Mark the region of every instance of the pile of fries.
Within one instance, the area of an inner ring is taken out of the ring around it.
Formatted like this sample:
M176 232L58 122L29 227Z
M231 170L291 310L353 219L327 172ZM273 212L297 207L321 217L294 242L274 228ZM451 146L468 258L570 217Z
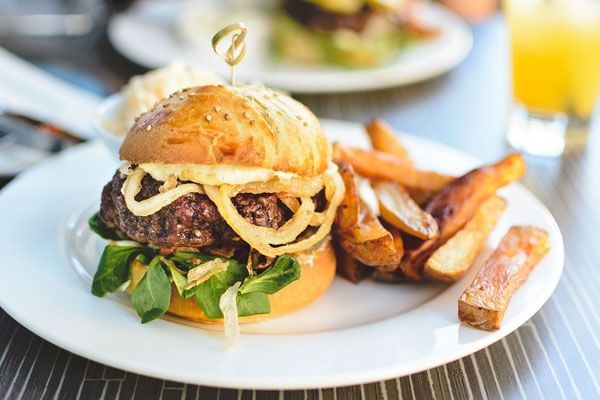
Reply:
M473 263L506 207L506 200L496 194L498 189L522 177L525 171L525 163L520 154L511 154L495 164L475 169L460 177L456 177L416 168L407 150L398 139L398 135L383 121L375 120L365 125L373 151L334 144L334 160L338 165L346 187L346 195L337 212L333 233L338 261L338 273L354 283L369 277L390 282L432 280L452 282L461 278ZM512 228L503 241L511 241L512 245L501 247L492 255L471 286L460 299L460 317L463 322L482 329L497 329L512 294L526 278L528 273L548 249L548 238L544 231L530 227ZM358 185L367 178L376 199L376 208L367 202ZM509 251L524 253L517 265L508 265L505 259Z

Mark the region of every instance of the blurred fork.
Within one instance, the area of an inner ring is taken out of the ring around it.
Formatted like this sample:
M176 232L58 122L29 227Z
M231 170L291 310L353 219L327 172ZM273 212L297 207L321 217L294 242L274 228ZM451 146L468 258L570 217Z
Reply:
M83 142L82 139L52 124L41 121L31 117L7 111L0 107L0 150L4 150L15 144L18 144L50 152L57 152L74 144Z

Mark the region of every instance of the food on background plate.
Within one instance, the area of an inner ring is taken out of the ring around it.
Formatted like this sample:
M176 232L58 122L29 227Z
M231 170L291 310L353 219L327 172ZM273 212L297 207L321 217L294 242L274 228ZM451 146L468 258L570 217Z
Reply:
M329 237L338 206L344 197L344 184L331 157L331 148L316 117L305 107L287 96L264 87L216 85L190 88L174 93L138 118L123 143L119 155L124 162L103 190L100 212L90 219L90 226L100 235L113 241L105 247L93 283L92 292L99 296L121 290L130 291L132 304L144 323L168 313L187 319L214 324L226 323L225 330L235 334L237 321L250 322L274 317L302 308L320 296L331 283L335 272L335 257Z
M473 327L484 330L498 330L505 312L514 293L525 281L533 268L546 253L549 249L549 240L548 235L544 230L529 226L513 226L505 235L496 249L489 257L472 282L463 293L458 302L458 314L461 321Z
M412 42L434 36L438 31L434 28L424 25L418 18L414 0L282 0L280 10L275 18L272 36L272 45L275 56L301 64L315 64L326 63L358 68L368 68L388 63Z
M132 77L127 84L120 90L123 98L122 106L117 112L115 118L110 119L104 118L103 125L113 134L124 137L133 125L136 118L153 107L159 101L179 90L187 87L223 83L219 77L209 71L198 68L187 68L184 63L177 61L165 67L150 71L142 75Z
M463 276L463 275L473 263L480 252L487 238L495 226L506 207L506 200L496 195L494 195L483 202L479 207L471 219L467 222L465 226L461 229L443 245L434 252L425 263L424 273L426 277L433 279L452 282L457 280Z

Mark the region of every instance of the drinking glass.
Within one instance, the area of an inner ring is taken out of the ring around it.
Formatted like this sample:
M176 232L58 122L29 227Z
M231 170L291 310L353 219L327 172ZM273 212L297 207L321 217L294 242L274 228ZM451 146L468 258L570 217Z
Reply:
M514 107L509 120L507 139L513 147L532 154L552 156L559 155L568 150L582 147L586 142L590 122L600 90L600 0L504 0L504 8L511 44Z

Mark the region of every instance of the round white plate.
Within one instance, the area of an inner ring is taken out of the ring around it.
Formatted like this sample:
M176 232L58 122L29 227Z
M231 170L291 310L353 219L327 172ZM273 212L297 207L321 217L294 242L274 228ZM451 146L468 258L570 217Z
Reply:
M186 24L194 27L193 32L180 26L182 8L182 2L141 2L130 10L114 17L108 27L109 38L117 50L127 57L141 65L151 68L163 66L179 58L191 65L200 66L227 76L230 70L221 59L214 54L210 44L211 36L227 23L242 21L248 25L248 52L244 60L236 69L239 79L249 82L259 82L296 93L318 93L369 90L403 85L427 79L449 71L466 57L472 47L472 35L469 28L460 18L441 6L425 1L419 8L419 16L430 25L439 29L439 36L420 42L406 49L389 65L371 69L355 70L326 65L311 67L273 61L269 49L268 19L263 15L249 12L217 16L216 2L199 2L193 12L198 14L198 8L205 7L204 18ZM193 43L185 38L194 35Z
M101 188L111 177L117 165L115 157L99 142L77 146L21 175L0 192L0 242L5 250L0 268L0 305L21 324L56 345L96 361L134 372L165 379L214 386L262 389L324 387L361 383L405 375L443 364L476 351L504 337L529 319L551 295L561 275L564 255L561 234L553 218L540 202L519 184L501 190L510 205L487 242L486 249L468 275L455 284L384 284L367 281L354 286L338 277L326 294L305 310L271 321L244 326L240 344L233 351L224 352L222 333L181 324L177 319L161 319L142 326L124 294L96 298L90 292L90 280L104 242L89 232L85 221L98 207ZM462 326L457 319L457 300L487 255L510 226L516 224L532 224L546 229L550 233L551 249L513 298L500 330L490 333ZM449 173L461 173L478 164L478 160L450 148L405 134L404 141L420 165ZM325 129L331 137L352 145L367 145L359 125L325 120Z

